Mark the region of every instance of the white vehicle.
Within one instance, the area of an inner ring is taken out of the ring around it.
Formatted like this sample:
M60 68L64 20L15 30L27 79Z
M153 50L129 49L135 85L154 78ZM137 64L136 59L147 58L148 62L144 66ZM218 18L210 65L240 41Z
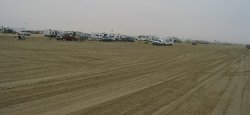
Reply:
M162 37L158 38L158 39L153 41L152 43L153 45L162 46L172 46L174 43L174 38L172 37Z
M152 42L156 40L157 40L159 39L155 36L149 35L139 35L139 37L138 35L136 39L139 40L147 41Z
M103 37L103 33L91 33L90 37L91 35L91 38L98 39L102 39Z
M56 38L58 34L63 33L62 31L55 30L49 29L48 30L44 30L44 36L54 38Z
M124 39L122 38L126 38L126 36L124 35L118 34L114 34L115 41L116 39L118 41Z
M103 35L102 40L105 41L113 41L117 38L115 38L115 34L113 34L103 33Z

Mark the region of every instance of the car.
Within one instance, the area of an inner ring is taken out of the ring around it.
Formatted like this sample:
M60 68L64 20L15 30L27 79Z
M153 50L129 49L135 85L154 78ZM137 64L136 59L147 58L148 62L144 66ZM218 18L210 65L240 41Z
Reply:
M71 34L67 33L66 33L62 36L62 40L67 41L77 41L78 39Z
M155 40L151 43L154 45L161 46L165 46L165 42L161 39L157 40Z
M135 42L135 38L131 36L124 36L126 37L122 37L121 40L121 41L128 42Z
M164 37L157 39L152 42L153 45L162 46L172 46L174 43L174 39L172 38L167 37Z

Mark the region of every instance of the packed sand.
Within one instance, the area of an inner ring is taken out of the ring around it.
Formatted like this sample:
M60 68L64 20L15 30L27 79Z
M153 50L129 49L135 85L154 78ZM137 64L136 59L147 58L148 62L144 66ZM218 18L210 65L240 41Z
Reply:
M246 50L244 46L230 45L201 45L193 46L189 44L175 44L173 47L155 46L138 41L134 43L120 42L109 42L87 41L82 42L64 41L58 41L37 35L32 35L29 39L20 41L12 35L0 34L0 115L29 115L27 114L40 115L85 114L92 115L138 115L157 114L186 115L249 115L250 111L250 50Z

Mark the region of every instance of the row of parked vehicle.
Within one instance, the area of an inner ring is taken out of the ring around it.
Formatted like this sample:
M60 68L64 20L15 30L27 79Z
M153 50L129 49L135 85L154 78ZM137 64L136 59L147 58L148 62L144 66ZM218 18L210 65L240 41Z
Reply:
M118 34L101 33L90 33L92 34L79 32L69 31L60 31L50 30L46 30L48 31L44 31L44 35L51 38L56 38L57 40L72 41L77 41L92 40L109 41L120 41L135 42L135 38L131 36L122 35Z
M133 42L135 42L136 38L132 36L122 35L122 34L104 33L90 33L92 34L79 32L69 31L62 31L50 30L46 30L45 32L44 30L44 35L48 37L55 38L58 40L69 41L78 41L91 40L108 41L106 42L115 41ZM151 39L144 39L144 41L147 41L152 43L152 45L159 46L172 46L175 42L175 41L174 37L154 37Z

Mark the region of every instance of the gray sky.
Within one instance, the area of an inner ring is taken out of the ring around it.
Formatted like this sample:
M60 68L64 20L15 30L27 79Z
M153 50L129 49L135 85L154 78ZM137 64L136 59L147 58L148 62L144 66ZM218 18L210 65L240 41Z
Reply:
M27 21L27 27L35 29L48 29L48 28L64 30L76 30L86 32L109 32L113 29L115 33L120 33L134 35L144 34L149 35L165 36L167 35L187 38L209 40L216 40L232 42L250 43L250 0L0 0L0 25L4 26L19 27L23 27Z

